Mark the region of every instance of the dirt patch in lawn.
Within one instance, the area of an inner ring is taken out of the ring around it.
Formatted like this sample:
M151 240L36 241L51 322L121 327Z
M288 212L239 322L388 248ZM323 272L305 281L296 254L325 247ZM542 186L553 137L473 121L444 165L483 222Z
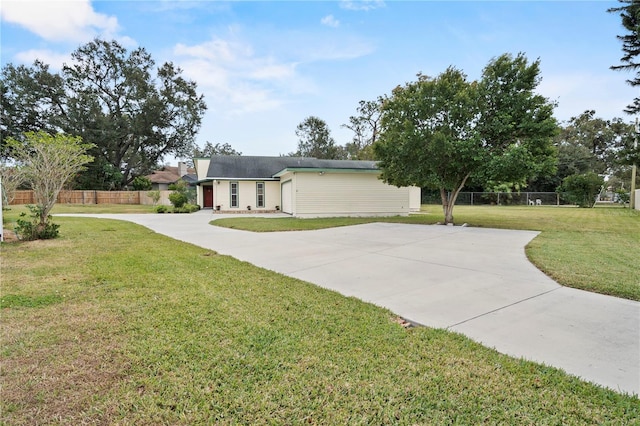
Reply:
M71 305L65 304L54 308L38 309L4 309L2 337L3 342L2 379L2 413L0 423L17 425L28 424L109 424L117 408L104 405L110 399L106 396L127 376L129 365L122 348L123 337L113 332L120 319L88 304ZM60 309L64 309L65 314L60 316Z

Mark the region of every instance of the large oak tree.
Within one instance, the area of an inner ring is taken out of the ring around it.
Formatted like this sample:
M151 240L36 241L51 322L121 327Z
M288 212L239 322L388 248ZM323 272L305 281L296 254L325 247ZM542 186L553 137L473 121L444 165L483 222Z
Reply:
M66 120L66 101L65 84L62 76L49 72L49 66L40 61L36 60L32 66L19 65L7 64L2 70L0 81L0 91L2 98L0 105L0 128L2 140L1 157L6 158L9 154L6 142L8 138L21 139L26 132L33 132L44 131L53 134L62 129Z
M156 68L155 62L144 48L138 48L130 52L115 41L105 41L96 39L72 52L73 61L65 66L60 74L51 73L46 65L37 62L31 67L7 65L3 70L1 88L3 97L2 117L4 130L10 135L18 135L25 131L44 130L53 133L60 131L82 137L83 141L96 145L90 153L96 159L81 176L80 185L94 189L113 189L126 186L137 176L148 174L167 156L188 157L193 151L195 137L199 129L206 106L202 96L197 93L196 83L185 79L181 70L169 62Z
M384 99L382 107L382 132L374 147L385 182L398 186L415 186L440 190L445 223L453 223L453 209L459 192L471 181L480 185L486 182L525 182L528 177L553 173L555 166L555 151L551 143L558 126L552 115L554 105L545 98L533 93L540 80L539 60L530 64L522 53L514 57L506 54L492 60L485 68L480 81L468 81L463 71L450 67L435 78L419 75L418 80L395 88L390 96Z

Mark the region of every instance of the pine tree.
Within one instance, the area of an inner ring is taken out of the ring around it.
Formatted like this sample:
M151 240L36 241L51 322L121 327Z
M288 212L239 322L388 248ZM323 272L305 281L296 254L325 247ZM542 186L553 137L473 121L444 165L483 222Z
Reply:
M613 13L620 13L622 24L630 33L623 35L618 35L617 38L622 41L623 46L622 49L624 54L621 60L622 64L610 67L614 70L623 70L635 72L635 76L626 81L632 86L640 86L640 62L637 61L640 54L640 1L636 0L618 0L624 5L619 7L609 9L608 12ZM636 97L633 102L624 111L630 114L636 114L640 112L640 97Z

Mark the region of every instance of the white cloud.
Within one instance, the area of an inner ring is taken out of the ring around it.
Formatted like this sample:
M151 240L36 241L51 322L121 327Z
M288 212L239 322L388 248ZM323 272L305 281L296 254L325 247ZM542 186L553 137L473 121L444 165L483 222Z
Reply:
M119 28L117 18L94 12L89 0L60 0L42 1L20 0L3 0L0 15L3 21L19 25L49 41L60 41L85 42L95 37L114 38Z
M265 63L257 66L249 75L251 77L258 80L281 80L295 76L295 64L287 64L267 63L271 61Z
M613 73L601 74L586 72L576 72L563 74L545 74L538 88L539 93L558 104L554 112L554 116L561 121L567 121L572 117L580 115L586 110L595 109L597 116L607 120L615 117L628 118L622 111L632 100L634 94L619 76Z
M156 12L165 12L169 13L183 11L188 11L201 9L210 12L223 12L231 10L231 6L228 2L208 1L178 0L160 0L156 1L150 2L148 6L150 10L154 10Z
M358 11L367 11L380 8L385 7L385 2L382 0L341 0L340 7L344 9Z
M21 52L20 52L14 56L20 63L31 64L37 59L50 66L51 71L59 71L65 63L70 63L71 58L70 54L65 54L56 52L49 50L42 50L33 49Z
M173 53L177 58L175 62L179 64L189 78L197 82L200 89L204 91L206 101L210 109L227 114L234 114L277 109L287 101L287 96L300 92L308 92L313 90L313 86L297 75L296 68L297 64L293 62L286 63L269 56L258 56L249 44L234 40L225 40L217 38L201 44L189 46L182 44L175 45Z
M375 51L375 46L369 41L359 37L349 36L337 36L333 37L327 36L320 38L306 38L302 37L296 41L297 45L292 45L299 53L301 58L306 62L327 61L354 59L369 55Z
M324 25L336 28L340 25L340 22L332 15L327 15L321 19L321 23Z
M228 28L226 36L217 36L198 44L176 44L171 53L172 60L184 70L185 76L197 82L199 88L204 94L210 112L228 116L260 111L283 111L287 104L303 102L310 97L322 94L312 77L319 68L315 64L320 62L345 61L368 55L376 49L372 43L357 36L323 32L284 31L255 31L234 26Z

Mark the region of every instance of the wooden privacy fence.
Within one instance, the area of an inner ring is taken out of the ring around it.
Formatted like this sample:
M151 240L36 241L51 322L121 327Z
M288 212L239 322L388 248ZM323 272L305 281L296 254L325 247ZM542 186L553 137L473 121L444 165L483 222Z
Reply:
M65 190L60 192L57 198L57 203L64 204L134 204L153 205L153 199L148 195L149 191L106 191L84 190L75 190L69 191ZM35 198L32 190L15 191L15 197L10 204L14 205L21 204L35 204ZM168 197L172 191L160 191L161 197L157 204L170 205Z

